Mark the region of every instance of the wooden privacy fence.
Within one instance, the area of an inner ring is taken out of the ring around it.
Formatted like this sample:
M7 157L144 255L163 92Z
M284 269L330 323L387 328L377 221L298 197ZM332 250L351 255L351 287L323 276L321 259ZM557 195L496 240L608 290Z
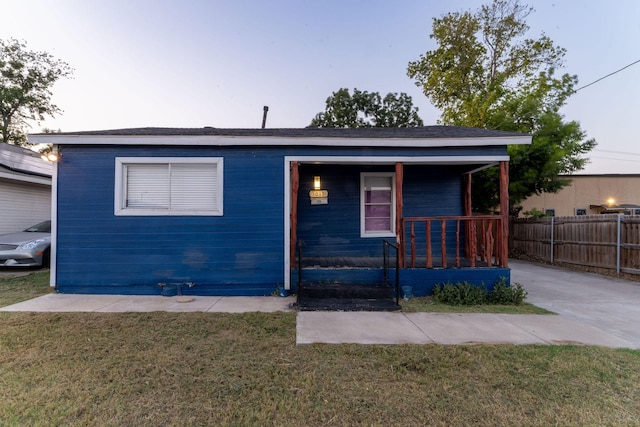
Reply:
M597 268L612 269L617 273L640 274L640 216L610 215L590 215L592 216L551 217L536 219L515 219L512 223L510 235L510 248L525 255L555 263L565 263Z

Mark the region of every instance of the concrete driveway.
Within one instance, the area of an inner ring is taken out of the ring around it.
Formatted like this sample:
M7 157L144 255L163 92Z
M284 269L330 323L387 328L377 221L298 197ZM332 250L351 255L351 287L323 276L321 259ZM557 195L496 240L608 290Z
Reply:
M612 335L633 343L635 348L640 348L640 282L635 282L528 262L510 260L512 283L521 283L528 293L526 301L564 316L595 327Z

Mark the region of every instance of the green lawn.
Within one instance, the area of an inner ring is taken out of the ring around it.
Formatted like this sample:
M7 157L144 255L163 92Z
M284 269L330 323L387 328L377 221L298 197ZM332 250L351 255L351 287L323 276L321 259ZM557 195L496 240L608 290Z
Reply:
M502 305L488 304L469 306L452 306L436 302L432 297L415 297L408 300L400 300L400 304L403 312L444 312L467 313L489 313L512 314L554 314L544 309L527 303L517 305Z
M346 425L637 425L640 412L640 351L579 346L489 345L455 346L427 345L295 345L295 313L254 314L158 313L0 313L0 426L63 426Z
M45 271L35 271L26 276L10 278L0 278L0 307L6 306L12 304L34 298L48 293L52 293L53 289L49 285L49 270ZM6 269L2 271L8 271Z

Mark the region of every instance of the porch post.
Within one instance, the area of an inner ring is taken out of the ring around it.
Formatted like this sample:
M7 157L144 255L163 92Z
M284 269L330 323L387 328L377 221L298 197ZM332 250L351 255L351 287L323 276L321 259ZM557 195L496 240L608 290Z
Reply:
M404 232L402 223L403 211L403 196L402 192L403 186L403 163L399 162L395 164L396 180L396 193L395 208L396 206L395 219L396 241L399 248L398 253L398 260L401 267L405 267L405 257Z
M509 195L508 191L509 183L509 161L500 161L500 211L502 227L501 238L500 265L504 268L508 268L508 246L509 224Z
M472 202L471 198L472 178L472 174L467 172L465 181L466 187L464 194L464 215L468 217L472 216ZM465 223L465 257L469 258L471 253L471 221L467 220Z
M297 232L297 205L299 186L299 162L291 162L291 199L290 222L290 254L291 268L296 267Z

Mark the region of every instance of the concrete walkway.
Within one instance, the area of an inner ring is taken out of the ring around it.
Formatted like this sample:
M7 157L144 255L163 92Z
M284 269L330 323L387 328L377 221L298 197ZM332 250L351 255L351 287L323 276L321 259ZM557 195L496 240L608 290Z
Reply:
M290 307L295 301L294 297L281 298L275 297L243 297L197 296L193 297L179 296L169 297L153 296L93 295L67 294L47 294L37 298L0 308L0 311L15 312L96 312L104 313L112 312L151 312L155 311L178 312L222 312L231 313L292 311Z
M519 261L511 261L512 281L523 285L528 292L527 301L554 312L559 315L458 314L452 313L341 312L298 312L297 317L297 344L324 343L396 344L411 343L423 344L434 343L448 345L478 343L501 344L564 344L568 343L640 349L640 283ZM27 311L46 312L142 312L161 311L184 312L194 311L209 312L261 312L290 311L295 298L261 297L191 297L49 294L31 300L1 308L5 312Z
M578 344L628 348L633 347L632 343L594 327L569 318L553 315L466 314L444 313L384 313L362 312L300 312L297 319L297 344L322 343L397 344L413 343L422 344L434 343L448 345L489 343L487 344Z

